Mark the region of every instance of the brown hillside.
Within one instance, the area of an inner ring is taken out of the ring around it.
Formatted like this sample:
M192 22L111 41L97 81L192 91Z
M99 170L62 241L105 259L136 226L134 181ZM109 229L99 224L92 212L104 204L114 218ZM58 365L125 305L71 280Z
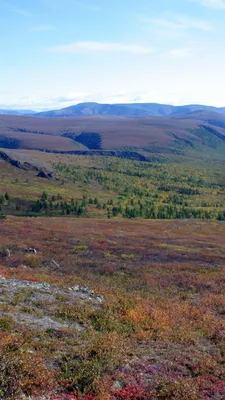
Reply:
M135 147L144 148L148 146L157 144L166 145L178 139L183 141L188 140L202 141L200 137L195 135L195 130L199 128L202 124L209 124L205 117L201 120L200 112L199 119L191 118L187 116L175 119L169 118L137 118L111 117L90 117L54 118L22 117L5 115L0 117L0 141L5 139L11 143L14 139L16 144L8 145L1 142L1 147L5 147L35 149L58 150L63 151L81 149L80 145L64 135L72 136L76 141L76 135L84 133L94 133L99 135L102 149L118 149L124 147ZM221 117L225 127L225 117L220 116L219 120L220 125L214 126L213 121L211 126L215 129L219 129L221 134L225 134L225 130L221 124Z

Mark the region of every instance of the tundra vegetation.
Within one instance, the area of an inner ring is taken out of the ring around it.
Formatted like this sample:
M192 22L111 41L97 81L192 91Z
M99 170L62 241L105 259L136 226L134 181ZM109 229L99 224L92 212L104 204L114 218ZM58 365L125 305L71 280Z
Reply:
M0 399L29 399L143 400L147 399L176 400L223 400L225 391L225 347L225 299L224 295L225 279L225 194L224 163L220 160L195 162L187 157L164 156L153 162L144 162L108 157L51 154L19 150L20 154L50 165L57 179L53 180L38 177L35 171L23 171L1 160L0 200L1 204L0 239ZM28 248L36 248L36 254L27 252Z
M189 219L187 218L225 220L225 191L224 166L222 161L211 162L207 161L195 162L186 158L175 157L163 158L157 162L141 162L113 157L81 156L48 154L34 152L41 160L50 163L58 179L54 182L46 179L40 179L33 174L29 174L25 171L19 171L15 176L15 168L8 165L2 166L2 179L0 183L0 205L2 213L18 215L44 216L58 216L62 215L73 216L120 218L169 219ZM27 152L31 157L33 152Z

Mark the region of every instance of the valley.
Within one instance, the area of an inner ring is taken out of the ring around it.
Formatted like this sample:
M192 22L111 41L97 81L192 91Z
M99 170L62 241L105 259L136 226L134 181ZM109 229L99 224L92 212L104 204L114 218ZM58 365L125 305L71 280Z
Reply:
M0 400L225 400L225 80L224 25L225 0L151 0L105 0L0 0L1 63L0 110Z
M197 111L190 114L173 117L136 118L99 116L54 118L0 115L0 326L0 399L60 400L224 400L224 342L225 196L225 116L214 112Z

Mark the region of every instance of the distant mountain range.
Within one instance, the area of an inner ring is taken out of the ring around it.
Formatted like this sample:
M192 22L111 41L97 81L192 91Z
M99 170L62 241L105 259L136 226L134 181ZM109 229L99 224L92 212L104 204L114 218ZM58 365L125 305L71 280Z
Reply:
M204 111L220 113L225 115L225 107L219 108L210 106L200 105L193 105L177 106L153 103L144 103L122 104L102 104L94 102L87 103L82 103L58 110L42 112L35 115L42 117L62 117L85 116L98 116L100 115L105 116L134 117L162 117L177 116L191 113L199 111Z
M17 116L22 115L20 116L25 115L32 115L36 114L36 112L32 110L23 110L7 109L0 109L0 115L19 115Z
M225 115L225 107L217 108L217 107L195 104L180 106L176 106L164 104L152 103L111 104L103 104L95 102L86 102L57 110L53 110L41 112L36 112L32 110L22 110L0 109L0 115L21 115L47 117L65 117L88 116L106 116L129 117L174 117L195 112L206 111L219 113Z

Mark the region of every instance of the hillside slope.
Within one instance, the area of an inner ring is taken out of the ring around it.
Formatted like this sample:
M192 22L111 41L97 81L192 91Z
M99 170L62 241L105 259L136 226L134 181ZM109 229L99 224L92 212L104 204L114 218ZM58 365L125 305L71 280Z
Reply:
M137 151L164 152L185 152L197 147L202 149L203 153L213 149L224 155L225 145L225 116L212 112L194 112L182 116L158 118L132 118L101 116L94 116L63 118L47 118L16 116L0 116L0 147L4 148L19 149L36 149L49 151L104 150Z

